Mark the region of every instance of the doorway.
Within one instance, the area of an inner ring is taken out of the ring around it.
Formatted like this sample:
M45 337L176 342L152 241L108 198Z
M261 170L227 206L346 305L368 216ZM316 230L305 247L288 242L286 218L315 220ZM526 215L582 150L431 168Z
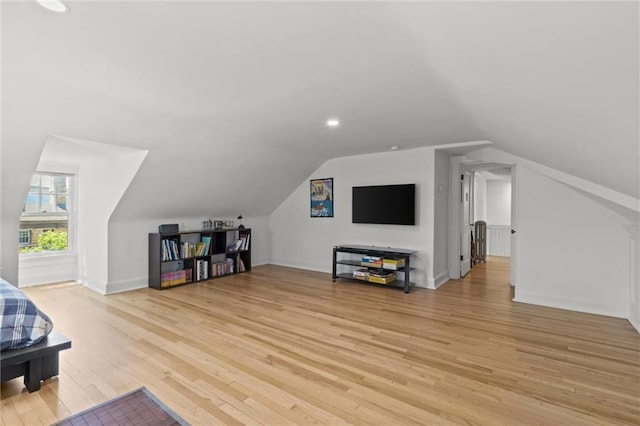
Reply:
M493 163L465 163L463 157L451 157L451 177L461 183L452 185L451 200L457 200L450 203L451 217L459 219L450 221L450 277L454 279L464 277L468 272L472 273L477 260L476 255L482 251L477 248L477 232L474 225L478 220L486 223L486 247L484 253L489 257L495 259L501 257L508 258L510 282L511 286L516 285L516 256L517 198L516 165ZM465 184L468 176L469 185Z
M480 169L473 172L473 188L472 186L474 204L472 208L472 223L484 222L486 226L486 252L488 256L511 257L511 207L512 188L511 169L507 167L489 169Z

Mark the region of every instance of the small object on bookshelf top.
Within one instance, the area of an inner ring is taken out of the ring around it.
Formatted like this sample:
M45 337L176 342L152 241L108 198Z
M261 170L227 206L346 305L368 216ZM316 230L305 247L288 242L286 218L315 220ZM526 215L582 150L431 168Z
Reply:
M178 232L179 228L178 224L161 224L163 225L159 225L159 233L173 233Z
M213 221L213 229L216 230L228 230L235 229L235 224L233 220L217 220Z

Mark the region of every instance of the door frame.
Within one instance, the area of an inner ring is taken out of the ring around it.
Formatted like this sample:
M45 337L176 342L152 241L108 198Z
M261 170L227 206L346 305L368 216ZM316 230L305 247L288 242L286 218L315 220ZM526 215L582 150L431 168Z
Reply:
M518 272L518 257L519 247L517 235L518 221L519 167L514 164L500 164L489 162L484 162L470 161L464 155L450 156L450 174L449 217L453 219L449 221L449 275L450 279L457 279L461 278L461 263L460 259L461 247L461 242L462 216L459 202L461 195L460 175L465 172L465 166L473 165L473 169L482 170L484 165L489 170L496 166L506 167L511 169L511 229L517 233L512 233L511 244L510 273L510 282L511 286L515 287L517 282Z
M519 214L518 213L519 200L518 197L519 193L518 188L518 173L520 169L515 165L510 165L511 173L511 216L510 220L511 224L511 245L510 268L510 285L515 288L517 280L518 260L518 240L517 235Z
M461 264L460 260L461 244L460 229L461 231L461 218L460 205L459 201L461 196L460 175L463 169L465 157L463 155L459 156L450 156L450 186L449 209L449 231L449 275L450 279L460 279Z
M462 207L459 220L461 225L460 240L460 273L461 277L466 275L470 271L472 266L471 253L471 233L470 222L472 218L473 200L473 172L467 170L463 170L460 175L461 178L460 183L461 190L460 199L460 204Z

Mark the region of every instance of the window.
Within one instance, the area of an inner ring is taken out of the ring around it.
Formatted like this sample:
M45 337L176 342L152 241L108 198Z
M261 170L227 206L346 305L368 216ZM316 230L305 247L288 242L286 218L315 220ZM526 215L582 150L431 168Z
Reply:
M71 190L72 174L38 173L33 175L28 195L27 195L20 221L20 230L19 239L20 253L26 253L60 251L69 250L69 218L71 211Z
M31 242L31 229L20 229L19 232L19 243L20 247L29 246L30 246Z

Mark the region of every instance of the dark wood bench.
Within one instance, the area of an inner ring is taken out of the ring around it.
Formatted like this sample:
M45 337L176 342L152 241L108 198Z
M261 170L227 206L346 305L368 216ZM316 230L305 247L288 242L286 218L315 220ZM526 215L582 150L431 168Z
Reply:
M29 392L33 392L39 390L41 385L41 381L55 376L59 374L59 351L71 348L71 341L66 337L54 331L40 342L32 346L26 348L9 350L0 352L1 383L24 375L24 384Z

